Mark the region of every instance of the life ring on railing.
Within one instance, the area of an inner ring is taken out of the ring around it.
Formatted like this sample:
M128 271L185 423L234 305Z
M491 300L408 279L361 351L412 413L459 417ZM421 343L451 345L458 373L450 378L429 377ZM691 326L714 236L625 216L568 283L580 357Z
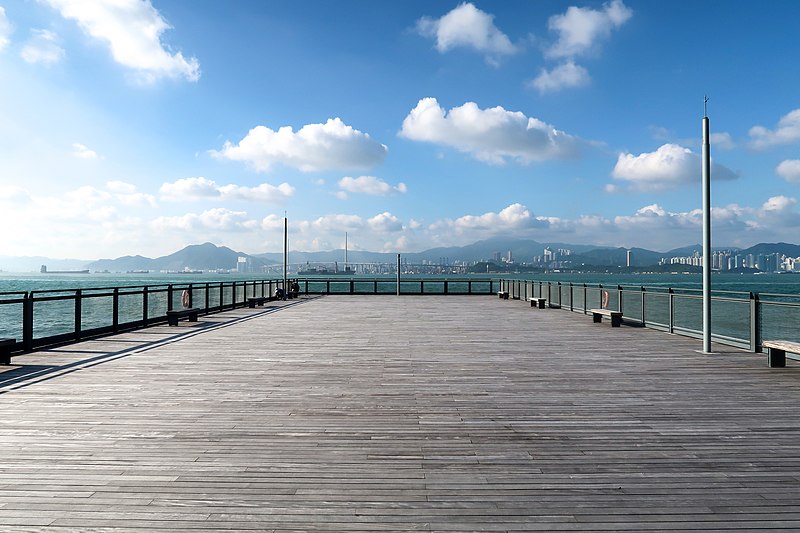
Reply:
M602 292L602 306L600 306L604 309L608 307L609 299L609 295L608 291L604 290Z
M181 303L184 308L189 308L190 304L190 298L189 291L184 289L181 295Z

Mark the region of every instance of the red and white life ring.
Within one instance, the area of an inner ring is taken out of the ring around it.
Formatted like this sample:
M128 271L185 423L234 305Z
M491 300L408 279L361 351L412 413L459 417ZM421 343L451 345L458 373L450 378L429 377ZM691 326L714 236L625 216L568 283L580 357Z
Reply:
M190 304L190 298L189 291L184 289L181 295L181 302L183 307L185 308L189 308Z
M604 290L602 292L602 306L600 306L604 309L608 308L609 300L609 295L608 291Z

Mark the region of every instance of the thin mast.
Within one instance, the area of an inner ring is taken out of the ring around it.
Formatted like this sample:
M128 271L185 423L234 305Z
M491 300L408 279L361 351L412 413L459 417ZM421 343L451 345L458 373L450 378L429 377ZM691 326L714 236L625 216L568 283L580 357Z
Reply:
M703 353L711 353L711 258L712 254L711 241L711 224L710 179L711 175L710 166L710 147L709 120L707 114L707 106L708 98L707 95L704 99L704 115L702 121L702 199L703 219L702 223L703 239L703 260L702 264L703 274Z

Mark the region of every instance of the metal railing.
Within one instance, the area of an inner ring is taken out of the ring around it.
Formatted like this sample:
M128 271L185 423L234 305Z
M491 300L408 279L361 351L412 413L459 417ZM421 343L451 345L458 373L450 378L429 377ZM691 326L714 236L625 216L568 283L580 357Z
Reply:
M593 284L514 279L500 279L500 290L508 291L511 298L524 300L531 297L546 298L550 306L587 315L590 309L603 307L623 313L623 320L628 323L690 337L702 338L702 290L695 289ZM762 339L782 339L800 342L800 295L728 291L712 291L712 341L760 353Z
M182 306L181 298L184 291L188 293L189 305L205 315L248 305L247 298L272 296L278 287L283 287L283 279L187 283L28 291L0 293L0 336L18 340L9 350L13 353L28 352L41 347L80 341L89 338L133 330L167 322L167 312ZM492 294L498 282L490 279L406 279L399 282L395 279L337 278L291 278L299 283L301 293L315 295L329 294L476 295Z
M403 279L398 283L397 279L377 278L353 278L349 279L323 278L300 278L298 280L302 292L309 294L361 294L386 295L390 294L413 295L492 295L498 285L498 280L486 278L466 279L449 279L431 278Z
M187 283L91 288L63 289L0 293L0 323L2 327L1 337L7 336L18 340L11 352L28 351L44 346L79 341L84 339L136 329L167 322L167 311L182 306L181 297L186 290L190 307L198 308L201 314L209 314L247 305L247 298L273 294L276 288L283 285L283 280L259 280L219 282Z

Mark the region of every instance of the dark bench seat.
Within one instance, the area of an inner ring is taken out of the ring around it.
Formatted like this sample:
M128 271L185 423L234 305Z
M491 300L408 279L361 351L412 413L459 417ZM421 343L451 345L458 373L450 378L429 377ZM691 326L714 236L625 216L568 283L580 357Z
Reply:
M623 313L619 311L615 311L608 309L591 309L590 311L592 314L594 324L595 323L601 323L603 315L611 319L611 327L620 327L622 320Z
M786 352L800 354L800 343L783 340L766 340L762 342L762 347L768 349L768 363L769 367L785 367L786 356Z
M547 306L547 299L545 298L539 298L531 297L527 299L530 303L530 306L534 308L545 309Z
M267 301L271 301L273 299L270 297L249 297L248 300L248 308L254 308L258 305L259 306L263 306Z
M507 291L499 291L498 293L498 297L501 299L509 299L509 292Z
M178 322L181 318L188 317L188 321L193 322L197 322L200 309L196 308L183 308L183 309L167 311L168 324L171 326L177 326Z
M7 365L11 365L11 358L10 353L11 349L16 343L16 339L12 338L0 338L0 364Z

